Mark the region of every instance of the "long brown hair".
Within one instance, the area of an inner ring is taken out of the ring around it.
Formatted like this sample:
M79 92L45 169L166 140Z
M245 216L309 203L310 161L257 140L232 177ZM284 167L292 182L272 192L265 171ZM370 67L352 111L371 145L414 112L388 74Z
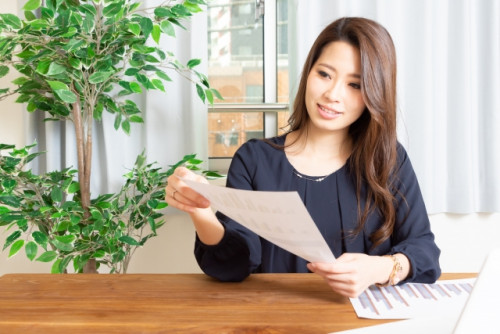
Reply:
M326 27L318 36L311 49L305 62L292 113L289 119L289 131L298 131L299 135L307 135L307 126L309 119L305 102L306 85L308 76L313 66L321 54L325 46L334 41L344 41L359 49L361 58L361 91L366 107L360 118L350 126L349 133L353 141L353 150L349 159L350 169L354 176L356 184L358 203L359 224L355 233L359 233L363 229L369 214L375 210L379 211L384 220L383 224L371 237L375 247L389 238L393 231L396 217L395 200L392 190L393 175L396 162L396 147L397 143L396 126L396 58L395 48L391 37L387 30L375 21L364 18L354 17L345 17L337 20ZM362 210L360 198L366 184L366 204Z

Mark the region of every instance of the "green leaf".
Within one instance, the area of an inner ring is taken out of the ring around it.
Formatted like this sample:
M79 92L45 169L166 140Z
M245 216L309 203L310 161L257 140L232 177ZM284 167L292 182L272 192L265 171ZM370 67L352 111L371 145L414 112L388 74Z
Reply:
M48 20L42 19L36 19L30 22L30 24L31 28L35 30L40 30L49 26L49 22L46 21Z
M93 74L89 77L89 83L94 84L101 83L108 79L114 72L110 71L105 71L107 72L97 72Z
M191 164L197 165L202 163L203 161L199 159L192 158L187 161L190 165Z
M3 19L4 23L14 28L15 29L21 29L22 27L22 22L16 15L12 14L0 14L0 17Z
M31 11L35 10L39 8L41 4L41 0L29 0L23 7L22 9L26 11Z
M166 7L156 7L154 11L155 16L159 18L169 17L173 16L172 12L171 12L170 8Z
M53 91L60 90L69 90L68 86L62 82L58 81L47 81L48 85L49 84Z
M155 209L156 210L160 210L167 207L168 205L167 203L162 201L161 203L160 201Z
M160 26L156 25L153 25L153 29L152 30L151 35L154 41L158 44L160 43L161 30Z
M61 242L55 239L51 241L53 242L52 243L57 249L68 252L73 250L74 248L72 244L66 243Z
M162 71L157 71L156 74L158 77L166 81L172 81L172 80L167 74Z
M142 17L140 23L141 28L146 39L148 38L153 29L153 24L152 20L146 17Z
M157 231L156 233L156 227L157 227L153 218L152 217L148 217L147 219L153 233L156 235Z
M117 263L123 261L124 257L125 259L126 254L123 250L119 250L118 252L113 254L112 257L112 263Z
M188 61L187 66L189 68L193 68L201 63L201 60L199 59L192 59Z
M61 273L60 268L61 259L57 259L53 264L51 268L51 274L59 274ZM51 261L46 261L49 262Z
M0 144L0 150L4 150L11 149L15 148L15 145L9 144Z
M213 95L211 91L212 90L207 89L206 91L205 89L205 92L208 102L212 105L214 101Z
M69 221L63 221L56 225L56 227L54 229L55 231L60 232L67 231L71 224Z
M69 244L73 242L76 238L76 236L71 234L67 235L59 236L55 236L55 240L56 240L62 243Z
M51 76L53 76L66 72L66 68L65 67L54 62L51 62L47 73L46 74L46 75Z
M148 206L153 209L156 209L159 203L159 201L155 199L150 199L152 200L147 201Z
M187 8L182 4L176 4L171 8L172 12L181 17L187 17L191 15Z
M40 61L37 66L35 71L40 74L44 75L47 73L50 66L52 62L49 60L47 61Z
M32 21L36 19L37 19L35 15L30 11L24 11L24 15L26 20L28 21Z
M80 186L78 182L72 182L68 188L67 192L69 193L67 194L73 194L79 191L80 190Z
M195 13L201 12L203 10L196 4L188 2L190 1L185 1L183 4L190 12Z
M118 240L124 243L128 244L132 246L140 246L141 244L133 238L129 236L123 236L118 239Z
M51 199L55 202L62 202L63 198L63 192L61 188L57 187L51 191Z
M17 182L13 179L8 179L7 177L2 183L2 187L3 185L4 190L10 191L11 190L16 186Z
M158 79L152 79L151 81L155 88L156 88L164 92L165 92L165 89L162 81Z
M121 8L121 4L119 3L114 3L107 6L103 9L103 15L110 18L114 16L120 12Z
M18 240L13 244L11 248L8 256L9 258L16 254L24 245L24 240Z
M8 74L9 70L9 67L7 66L2 65L1 67L0 65L0 78L3 77Z
M74 51L79 49L86 43L82 40L72 39L70 41L63 46L63 49L69 52L72 51Z
M99 202L94 205L97 207L103 209L107 209L112 207L112 204L108 202L106 202L102 201L104 202Z
M95 252L94 253L92 256L94 258L100 258L104 257L106 253L105 252L104 250L100 249Z
M130 22L128 26L128 28L134 35L139 36L141 31L141 28L139 24L134 22Z
M101 220L103 219L103 215L102 214L99 210L93 209L91 209L90 212L91 214L93 219L96 220Z
M17 230L8 236L5 243L3 249L4 250L8 247L16 240L21 236L21 231Z
M39 231L36 231L32 233L32 237L38 245L42 246L45 250L48 242L48 236L43 233Z
M85 5L80 5L80 9L83 11L81 12L85 12L93 16L95 16L97 15L97 11L95 7L93 5L87 4ZM62 0L58 0L60 1ZM98 3L97 1L96 3Z
M114 125L115 130L118 130L120 126L122 120L122 116L121 114L117 114L115 118Z
M140 85L136 82L130 82L130 86L129 84L130 91L131 90L136 93L142 93L142 89Z
M68 31L62 35L61 36L61 37L68 38L73 36L79 31L74 27L70 27L66 30Z
M121 125L123 130L126 134L130 134L130 122L127 120L126 120L121 123Z
M77 96L72 92L68 90L64 90L62 89L60 90L55 90L54 93L63 101L67 103L75 103L77 100Z
M68 256L66 257L60 261L59 265L59 269L60 273L64 273L68 265L73 258L73 256Z
M28 50L23 50L23 51L17 54L16 56L20 58L26 59L34 57L36 55L35 52Z
M220 100L224 100L224 99L218 90L214 89L211 89L211 92Z
M144 121L142 117L136 115L132 115L129 120L132 123L144 123Z
M25 249L26 255L29 260L32 261L33 261L37 254L38 248L37 244L35 242L31 241L30 241L26 244Z
M69 64L74 68L77 69L81 69L81 65L82 65L80 60L77 58L72 58L68 59Z
M206 176L204 177L211 178L219 178L224 177L224 176L216 172L212 171L206 171L202 173Z
M197 93L200 99L204 102L205 102L205 94L203 88L198 84L196 84L196 87Z
M130 76L135 76L139 71L140 73L140 69L134 68L129 68L125 71L125 75Z

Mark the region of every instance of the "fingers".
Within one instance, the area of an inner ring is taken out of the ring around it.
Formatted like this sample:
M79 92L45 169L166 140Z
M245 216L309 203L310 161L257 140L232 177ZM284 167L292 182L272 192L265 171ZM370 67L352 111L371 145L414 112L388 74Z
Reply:
M198 182L208 183L208 181L202 176L196 174L184 167L179 167L174 172L167 180L167 185L165 189L165 201L171 206L186 212L193 212L198 208L206 208L210 206L210 202L183 182L180 178L186 178Z
M368 277L371 276L362 268L367 268L362 261L365 257L354 254L344 254L333 263L310 263L307 265L309 270L322 277L329 286L336 292L347 297L356 297L359 295L372 283Z

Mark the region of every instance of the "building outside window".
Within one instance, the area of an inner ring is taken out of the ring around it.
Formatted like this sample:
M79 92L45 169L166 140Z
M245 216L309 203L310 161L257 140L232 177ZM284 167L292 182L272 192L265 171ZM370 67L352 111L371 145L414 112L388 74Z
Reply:
M287 0L213 0L208 3L208 75L211 86L217 89L225 100L216 100L214 106L209 108L208 125L209 156L211 160L222 159L229 160L243 143L250 139L274 136L282 132L287 123L289 98L288 71Z

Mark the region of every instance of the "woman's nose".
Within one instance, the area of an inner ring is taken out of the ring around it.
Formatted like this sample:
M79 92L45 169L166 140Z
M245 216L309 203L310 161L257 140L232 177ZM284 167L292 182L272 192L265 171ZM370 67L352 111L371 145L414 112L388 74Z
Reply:
M336 81L332 81L328 87L327 88L325 92L326 97L333 101L338 100L340 100L343 94L343 88L340 82Z

